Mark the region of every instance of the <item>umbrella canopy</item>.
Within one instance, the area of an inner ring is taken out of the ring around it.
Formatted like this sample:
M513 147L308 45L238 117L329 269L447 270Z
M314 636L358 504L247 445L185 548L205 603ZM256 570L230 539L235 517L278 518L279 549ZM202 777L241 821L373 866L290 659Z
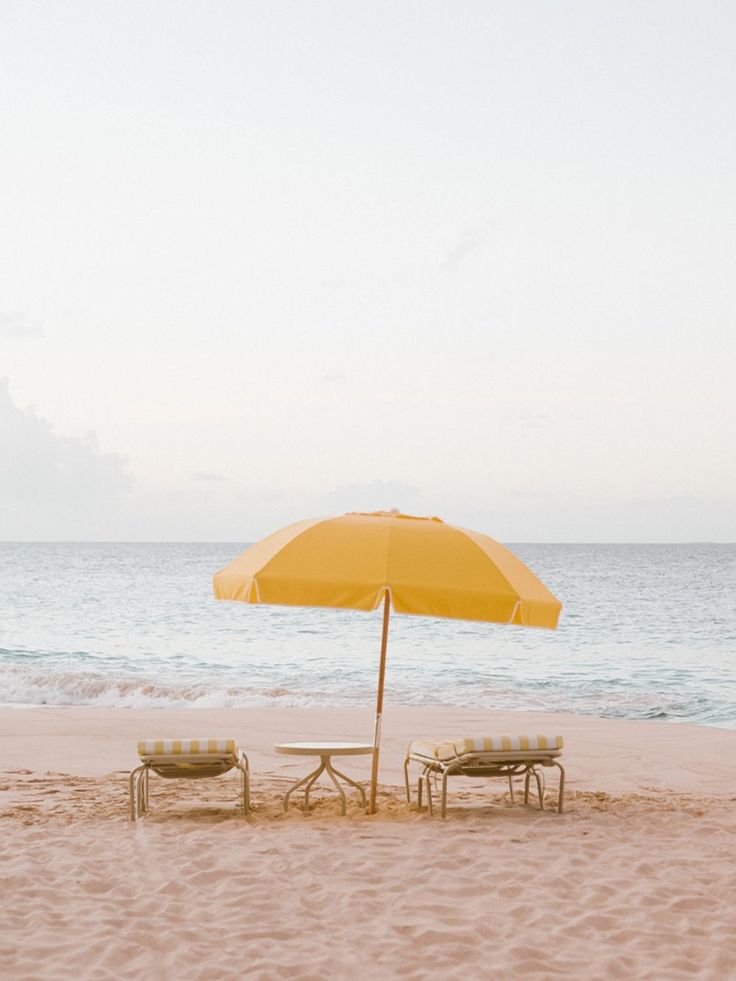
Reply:
M301 521L284 528L247 549L214 577L215 597L243 602L372 610L384 603L383 631L379 675L370 810L375 809L384 677L390 606L398 613L555 628L562 606L533 573L514 554L486 535L447 524L437 517L425 518L390 512L372 512Z

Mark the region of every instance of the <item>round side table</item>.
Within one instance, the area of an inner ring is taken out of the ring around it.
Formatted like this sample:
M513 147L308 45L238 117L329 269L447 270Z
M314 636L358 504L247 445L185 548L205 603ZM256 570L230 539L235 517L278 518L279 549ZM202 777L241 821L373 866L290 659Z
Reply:
M321 759L319 766L292 786L287 792L284 799L284 811L288 810L289 800L293 792L304 785L304 809L309 812L309 796L311 788L322 773L327 773L341 798L341 811L344 816L346 812L346 796L337 778L358 790L361 796L363 806L366 807L366 794L361 785L331 765L331 756L351 756L373 754L374 745L348 742L324 742L302 742L278 744L274 747L276 753L288 755L305 756L317 756Z

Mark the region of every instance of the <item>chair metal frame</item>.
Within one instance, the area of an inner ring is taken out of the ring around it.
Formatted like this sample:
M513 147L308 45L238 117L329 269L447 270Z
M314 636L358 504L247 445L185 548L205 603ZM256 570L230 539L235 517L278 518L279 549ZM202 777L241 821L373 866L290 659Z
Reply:
M245 817L250 813L250 775L248 757L240 750L238 753L184 754L179 755L163 754L141 754L141 763L130 772L129 785L130 819L134 821L144 815L149 809L149 777L151 771L166 779L197 779L220 776L234 768L241 772L242 784L242 812Z
M407 801L411 804L411 794L409 778L409 766L413 761L423 766L417 785L417 807L422 810L422 783L426 783L428 813L431 817L434 813L432 795L431 778L441 778L441 817L446 818L447 800L447 781L450 776L485 777L507 777L512 802L514 801L513 776L524 776L524 803L528 804L531 777L535 779L540 810L544 810L544 774L540 767L556 767L560 772L557 811L562 814L565 782L565 769L558 760L562 750L538 750L501 752L481 751L459 755L443 760L410 751L409 747L404 763L404 773Z

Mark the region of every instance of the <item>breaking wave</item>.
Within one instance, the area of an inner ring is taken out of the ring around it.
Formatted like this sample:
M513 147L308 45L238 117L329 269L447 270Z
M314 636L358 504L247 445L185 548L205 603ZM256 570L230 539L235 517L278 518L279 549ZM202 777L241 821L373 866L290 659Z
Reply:
M339 703L333 693L301 692L280 686L257 687L241 685L219 685L210 679L177 683L165 683L142 677L118 676L99 673L66 671L50 672L15 666L5 666L0 691L0 704L19 707L42 706L87 706L105 708L238 708L247 706L277 704L290 707ZM352 700L343 698L344 705Z

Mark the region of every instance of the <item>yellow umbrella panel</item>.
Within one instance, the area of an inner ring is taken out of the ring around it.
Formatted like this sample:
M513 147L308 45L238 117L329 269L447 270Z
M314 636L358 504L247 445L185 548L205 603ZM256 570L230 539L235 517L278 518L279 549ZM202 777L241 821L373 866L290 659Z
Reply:
M390 606L399 613L556 628L562 605L527 567L507 549L485 535L448 524L437 518L422 518L391 512L372 512L296 522L249 548L214 577L215 597L252 603L343 608L370 611L384 603L383 629L379 673L370 802L371 814L375 809L384 678Z

